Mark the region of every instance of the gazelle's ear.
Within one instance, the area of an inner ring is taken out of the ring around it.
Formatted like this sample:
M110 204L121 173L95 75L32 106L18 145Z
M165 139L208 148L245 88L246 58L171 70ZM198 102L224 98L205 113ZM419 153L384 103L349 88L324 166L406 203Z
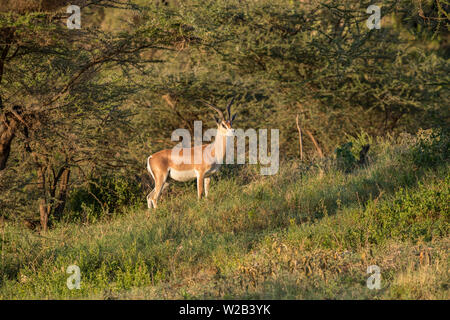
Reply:
M233 122L237 114L236 112L232 117L231 120L231 122Z

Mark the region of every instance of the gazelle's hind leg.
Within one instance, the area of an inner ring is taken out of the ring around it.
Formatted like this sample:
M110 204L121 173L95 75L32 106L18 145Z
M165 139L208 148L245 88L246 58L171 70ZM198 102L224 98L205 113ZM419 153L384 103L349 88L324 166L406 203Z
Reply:
M157 201L160 195L161 191L161 186L162 184L164 190L165 184L165 180L167 179L167 175L165 178L160 174L155 177L155 175L153 171L150 162L150 158L151 160L152 156L147 157L147 169L153 179L155 184L155 188L147 195L147 201L148 209L156 208L157 206Z
M210 183L210 179L212 178L207 177L209 178L205 178L204 181L205 197L208 197Z
M153 208L152 197L155 191L155 189L154 189L147 195L146 199L147 199L148 210L149 209Z
M155 188L153 192L152 191L153 194L151 198L151 201L153 208L157 208L157 203L162 191L166 184L166 181L168 177L168 172L165 176L161 174L156 177L155 182Z
M147 158L147 168L153 179L155 183L155 187L147 196L147 204L149 209L154 208L156 209L158 200L163 190L169 185L166 181L169 175L169 170L159 167L159 170L154 171L150 162L152 156Z
M148 194L146 198L147 200L148 209L156 208L156 205L154 205L154 201L157 201L153 199L155 192L156 188L155 188ZM170 184L166 182L165 184L164 182L161 192L162 193Z

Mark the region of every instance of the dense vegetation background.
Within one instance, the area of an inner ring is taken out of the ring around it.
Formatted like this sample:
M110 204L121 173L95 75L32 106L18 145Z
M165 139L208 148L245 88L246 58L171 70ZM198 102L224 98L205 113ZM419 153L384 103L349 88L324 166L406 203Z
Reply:
M388 298L448 298L448 258L449 196L448 191L449 129L449 33L448 2L440 0L386 1L381 4L381 30L366 27L368 1L290 1L112 1L0 0L0 226L2 233L0 276L0 297L246 297L297 298L375 297ZM172 186L160 211L146 214L144 200L153 183L145 170L145 159L151 153L174 144L169 138L176 127L192 130L194 119L213 126L209 111L199 100L204 99L222 107L231 96L235 96L236 128L280 128L281 172L273 177L258 177L253 166L226 166L212 188L212 198L197 203L193 184ZM382 266L387 283L382 291L368 291L364 284L366 263ZM83 290L69 291L65 285L65 267L75 263L84 271ZM66 8L70 3L81 6L82 29L68 29ZM303 133L303 161L300 157L296 116ZM359 155L365 145L371 145L367 155Z

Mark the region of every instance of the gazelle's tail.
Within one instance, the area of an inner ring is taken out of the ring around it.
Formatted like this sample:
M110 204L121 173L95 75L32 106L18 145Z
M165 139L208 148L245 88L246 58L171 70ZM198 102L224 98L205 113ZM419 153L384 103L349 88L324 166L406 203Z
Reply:
M155 181L155 178L151 168L150 161L150 160L152 157L153 156L149 156L147 159L147 169L151 175L154 181Z

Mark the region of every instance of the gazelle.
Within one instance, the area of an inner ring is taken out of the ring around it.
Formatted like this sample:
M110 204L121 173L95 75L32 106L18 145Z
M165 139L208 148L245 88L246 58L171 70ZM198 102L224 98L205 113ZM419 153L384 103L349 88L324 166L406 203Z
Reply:
M169 176L176 181L187 181L197 178L197 189L198 199L201 199L204 191L206 197L208 196L210 181L210 175L218 171L223 162L226 150L228 136L234 136L234 131L232 124L236 115L231 116L230 108L234 100L234 97L226 107L227 111L228 119L226 120L221 110L210 104L206 103L209 107L218 113L219 118L214 117L217 124L217 131L215 139L213 143L195 146L191 148L181 148L177 150L180 152L174 152L174 149L166 149L158 152L152 155L147 158L147 168L155 183L155 187L147 196L147 203L149 209L157 207L157 203L167 179ZM195 159L202 159L196 162Z

